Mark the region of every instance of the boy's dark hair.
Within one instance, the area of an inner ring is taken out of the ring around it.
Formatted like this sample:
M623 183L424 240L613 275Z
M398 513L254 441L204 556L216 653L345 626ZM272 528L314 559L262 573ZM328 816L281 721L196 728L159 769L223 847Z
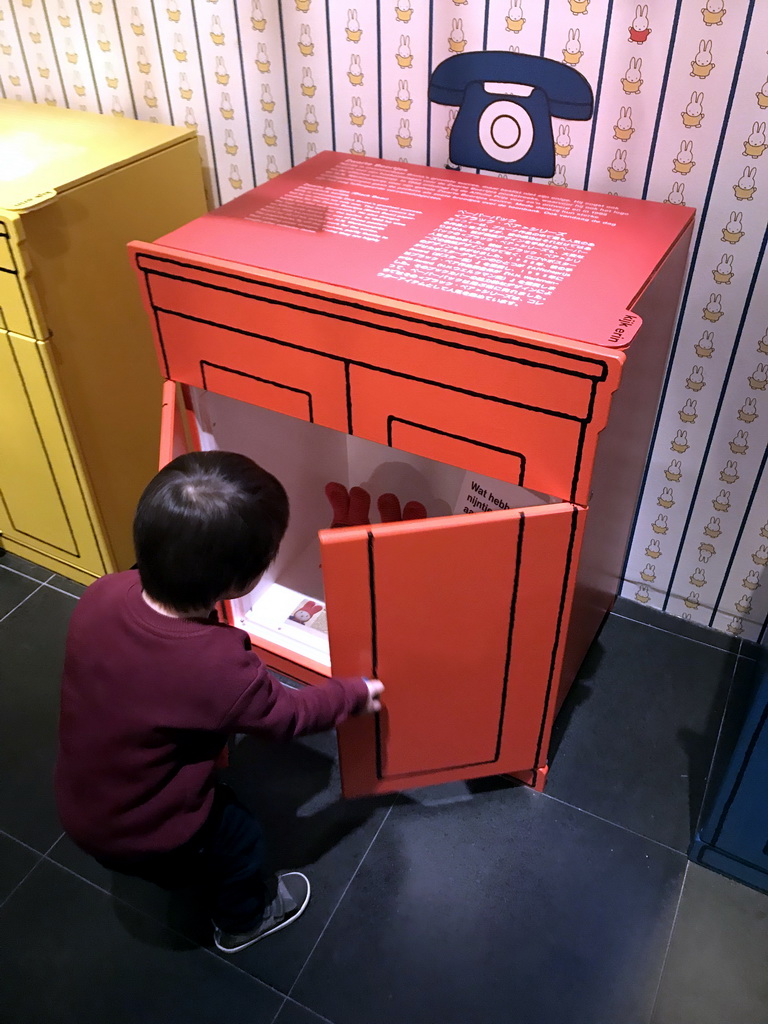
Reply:
M133 528L137 565L145 592L157 603L181 613L209 608L230 592L244 590L262 574L274 558L287 527L289 510L287 494L278 480L246 456L230 452L215 451L182 455L170 462L149 482L138 503Z

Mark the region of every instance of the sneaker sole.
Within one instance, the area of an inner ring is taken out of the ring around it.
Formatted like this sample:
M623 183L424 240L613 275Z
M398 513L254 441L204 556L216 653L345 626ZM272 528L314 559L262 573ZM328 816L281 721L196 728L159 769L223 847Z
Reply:
M268 930L236 947L224 947L219 944L216 933L218 929L214 931L214 944L219 951L225 954L234 954L289 926L301 916L307 907L311 893L311 887L308 879L304 876L307 886L307 891L303 902L291 916ZM287 872L281 877L288 877L302 873L296 872Z

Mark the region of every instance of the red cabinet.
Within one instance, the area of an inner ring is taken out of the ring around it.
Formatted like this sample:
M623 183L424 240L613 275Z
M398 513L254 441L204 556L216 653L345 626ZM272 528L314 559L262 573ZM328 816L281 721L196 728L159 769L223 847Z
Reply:
M153 244L134 243L135 260L167 385L162 462L185 447L240 449L281 478L291 498L292 524L275 565L250 597L228 609L231 620L247 630L268 664L318 686L331 673L377 675L387 686L380 715L347 721L339 730L343 791L354 796L504 772L543 786L552 720L617 590L693 222L690 210L379 161L327 152ZM329 481L364 488L371 505L339 529L323 491ZM376 500L391 492L422 507L404 520ZM462 237L471 256L454 251Z

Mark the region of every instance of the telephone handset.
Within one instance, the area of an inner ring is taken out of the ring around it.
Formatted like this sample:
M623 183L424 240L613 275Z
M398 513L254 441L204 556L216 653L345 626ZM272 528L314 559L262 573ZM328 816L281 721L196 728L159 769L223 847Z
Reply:
M555 170L555 153L551 117L569 120L589 120L593 111L593 94L589 82L574 68L544 57L500 51L482 51L454 55L443 61L432 71L428 95L432 102L459 107L450 135L449 157L454 164L487 170L537 177L551 177Z

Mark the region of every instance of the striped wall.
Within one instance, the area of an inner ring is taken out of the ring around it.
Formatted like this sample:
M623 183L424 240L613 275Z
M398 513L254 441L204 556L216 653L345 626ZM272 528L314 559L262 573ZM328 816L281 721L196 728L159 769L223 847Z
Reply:
M429 71L452 53L488 49L543 55L576 67L592 82L597 105L591 122L555 122L557 166L550 184L690 205L698 210L693 246L623 588L624 596L746 638L762 639L768 617L768 274L766 267L768 192L768 2L762 0L494 0L51 0L0 0L0 89L2 96L194 127L200 132L212 203L218 205L326 148L424 164L445 165L455 109L427 102Z

